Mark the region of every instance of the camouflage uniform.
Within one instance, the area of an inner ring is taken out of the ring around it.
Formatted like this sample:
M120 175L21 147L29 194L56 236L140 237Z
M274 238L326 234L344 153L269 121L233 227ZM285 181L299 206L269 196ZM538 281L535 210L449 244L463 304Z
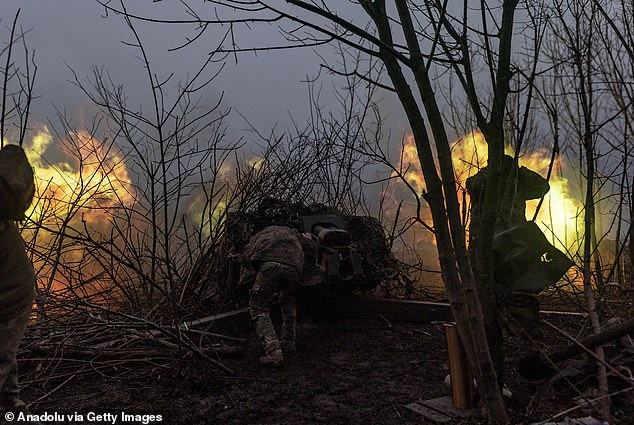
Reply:
M295 290L303 270L305 258L302 242L303 236L295 230L284 226L269 226L252 237L245 253L245 265L248 275L249 271L255 274L255 281L250 291L250 312L256 331L264 346L265 355L260 359L262 363L268 363L279 364L283 362L282 346L289 351L294 351L296 318ZM270 317L270 311L276 292L279 292L279 303L282 316L281 336L282 344L280 343ZM241 280L245 279L244 274Z
M25 251L24 244L15 223L10 221L0 221L0 385L0 411L4 417L4 411L16 411L25 409L25 405L19 398L18 376L16 354L19 345L24 335L25 329L30 317L34 297L35 277L32 265Z

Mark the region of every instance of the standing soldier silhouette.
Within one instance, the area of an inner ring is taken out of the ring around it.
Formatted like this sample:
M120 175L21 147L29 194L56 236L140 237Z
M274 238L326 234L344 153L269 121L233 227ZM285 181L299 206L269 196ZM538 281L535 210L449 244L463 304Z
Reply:
M26 253L24 244L15 221L23 220L25 212L31 204L35 191L33 171L21 147L14 145L6 145L0 151L0 414L3 419L6 412L23 412L27 411L25 403L19 398L18 371L16 357L18 347L22 340L30 317L35 293L35 276L32 264Z
M519 167L511 156L503 155L501 167L500 187L491 189L496 190L499 200L497 207L494 234L493 254L495 264L494 279L496 286L494 295L495 313L487 321L487 338L493 362L501 385L504 372L503 327L516 336L522 337L539 335L539 302L534 295L523 291L517 292L514 287L522 276L520 272L511 273L506 263L506 258L519 252L518 258L530 258L532 240L536 234L543 236L535 224L526 220L526 201L540 198L550 190L547 180L537 173L525 167ZM489 167L484 167L477 173L466 180L466 186L471 202L471 210L469 251L474 265L478 265L477 258L479 253L483 221L482 200L489 175ZM506 239L513 243L504 253L496 251L496 239L501 235L507 235ZM526 227L531 238L525 239L526 232L520 230ZM529 261L525 261L523 265L525 272L529 266ZM521 249L514 249L516 245Z

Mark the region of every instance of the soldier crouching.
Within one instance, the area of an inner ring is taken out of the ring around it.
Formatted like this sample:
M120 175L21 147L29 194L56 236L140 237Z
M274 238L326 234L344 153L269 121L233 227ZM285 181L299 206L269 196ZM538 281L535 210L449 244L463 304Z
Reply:
M250 291L249 308L256 333L263 344L265 355L260 358L261 364L281 365L284 360L284 353L295 352L296 322L296 309L295 294L299 279L306 269L305 262L315 263L318 246L309 236L300 234L297 230L283 226L269 226L252 237L246 250L241 281L245 282L255 273L255 281ZM278 299L282 317L282 323L279 339L270 317L270 312L276 293L280 294Z

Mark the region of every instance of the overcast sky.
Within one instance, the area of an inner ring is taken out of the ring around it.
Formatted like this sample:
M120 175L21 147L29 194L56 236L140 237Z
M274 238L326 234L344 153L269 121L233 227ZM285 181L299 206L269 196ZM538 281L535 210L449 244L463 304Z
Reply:
M68 81L73 78L70 67L81 77L90 75L90 66L102 66L109 70L116 81L124 84L131 98L148 94L148 85L141 63L133 57L138 51L122 43L132 41L132 35L120 15L107 14L95 0L2 0L1 19L3 43L17 10L21 9L19 24L30 31L27 36L27 45L35 51L38 68L36 92L39 96L32 108L34 120L41 121L54 117L53 105L67 109L72 114L77 114L78 107L86 100L85 95ZM289 125L288 110L302 121L306 118L307 102L306 85L300 81L318 72L320 60L312 49L297 50L261 53L256 57L252 54L241 54L237 63L231 58L220 75L209 87L205 95L212 101L224 92L224 105L233 107L263 131L268 131L276 122L283 128ZM156 72L165 76L173 72L176 77L173 81L184 78L205 60L213 45L219 41L220 31L210 29L204 39L176 53L169 53L168 49L178 46L189 36L195 35L194 27L153 24L149 25L138 24L138 29ZM138 9L134 12L150 11L156 16L183 17L184 13L181 3L167 1L156 3L149 0L136 0L128 3ZM244 44L263 45L269 42L273 28L265 29L242 35ZM238 118L231 121L233 127L244 126L244 122ZM328 54L330 47L321 48L321 54Z

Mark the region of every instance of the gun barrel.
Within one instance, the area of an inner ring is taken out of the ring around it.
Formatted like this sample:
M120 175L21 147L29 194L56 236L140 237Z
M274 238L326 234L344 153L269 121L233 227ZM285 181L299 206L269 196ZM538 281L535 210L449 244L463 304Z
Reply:
M317 224L312 227L311 232L317 236L320 240L323 245L327 247L336 247L349 246L352 242L350 234L348 231L334 227L328 227L325 225Z

